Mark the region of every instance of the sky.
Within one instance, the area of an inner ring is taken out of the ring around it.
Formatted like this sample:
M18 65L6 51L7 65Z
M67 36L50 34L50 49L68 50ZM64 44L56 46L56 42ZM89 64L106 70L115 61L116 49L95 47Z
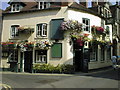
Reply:
M0 9L1 9L5 10L6 8L6 7L10 6L6 3L11 0L0 0ZM108 0L114 5L116 1L120 1L120 0ZM91 4L92 3L88 3L88 6L91 6ZM77 2L78 2L78 0L74 0ZM92 1L90 0L88 0L88 2Z

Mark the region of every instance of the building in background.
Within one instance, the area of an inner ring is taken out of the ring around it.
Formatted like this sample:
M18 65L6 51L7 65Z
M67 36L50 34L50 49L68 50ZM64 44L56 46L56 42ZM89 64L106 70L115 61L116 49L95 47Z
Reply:
M0 41L1 43L1 39L2 29L2 10L0 8ZM1 52L0 55L0 61L2 59L1 56ZM0 53L1 51L1 45L0 47ZM1 61L0 63L0 68L1 66Z
M111 21L112 19L111 25L112 23L112 28L113 32L112 30L113 34L112 35L113 39L112 37L113 41L113 55L117 55L120 56L120 6L118 2L116 2L116 4L112 6L110 6L111 12L112 12L112 16Z
M12 71L16 71L18 70L22 72L32 72L32 69L33 65L38 64L45 64L43 63L50 64L55 65L55 66L59 64L69 64L74 66L75 67L75 71L81 71L86 72L91 69L95 69L109 66L111 65L111 61L110 61L112 54L112 49L111 45L112 41L112 25L110 24L106 24L106 19L112 17L111 12L107 3L103 6L95 8L96 9L100 11L98 12L94 11L94 6L90 9L86 7L87 3L81 3L79 4L75 2L21 2L23 1L19 2L9 1L10 6L3 12L3 20L2 43L2 62L6 62L7 63L2 63L2 68L8 68Z

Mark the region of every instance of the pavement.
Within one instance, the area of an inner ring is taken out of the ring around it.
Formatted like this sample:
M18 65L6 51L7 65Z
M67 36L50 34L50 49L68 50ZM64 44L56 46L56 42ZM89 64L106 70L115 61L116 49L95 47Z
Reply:
M23 73L7 72L0 72L2 75L2 82L3 84L12 88L113 88L111 89L118 88L119 86L120 75L119 72L118 74L119 70L114 70L114 69L110 67L108 68L107 68L96 70L89 71L88 73L77 72L74 74L58 74L42 73Z
M74 74L70 74L58 73L34 73L22 72L18 72L4 71L0 71L0 74L18 74L31 75L47 75L58 76L56 75L61 76L59 75L64 76L68 76L81 75L85 75L95 73L106 71L108 71L114 68L110 67L106 67L104 68L97 69L89 70L88 73L80 72L75 72Z

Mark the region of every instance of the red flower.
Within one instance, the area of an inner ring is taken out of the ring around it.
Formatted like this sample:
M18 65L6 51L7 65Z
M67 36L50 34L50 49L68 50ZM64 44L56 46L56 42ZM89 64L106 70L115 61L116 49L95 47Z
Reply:
M90 35L88 34L84 34L85 37L86 35L86 37Z
M9 42L11 43L7 43L10 44L15 44L13 42Z
M103 32L105 30L101 27L100 26L100 31Z
M97 31L100 31L100 27L96 27Z
M24 47L28 47L28 45L23 45Z
M2 45L7 45L7 43L6 42L2 42Z

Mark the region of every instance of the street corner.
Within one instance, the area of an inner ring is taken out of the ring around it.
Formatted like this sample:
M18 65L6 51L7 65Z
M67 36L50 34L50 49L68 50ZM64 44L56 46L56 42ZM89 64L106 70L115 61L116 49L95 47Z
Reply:
M10 85L4 84L0 84L0 89L3 90L12 90L12 87Z

